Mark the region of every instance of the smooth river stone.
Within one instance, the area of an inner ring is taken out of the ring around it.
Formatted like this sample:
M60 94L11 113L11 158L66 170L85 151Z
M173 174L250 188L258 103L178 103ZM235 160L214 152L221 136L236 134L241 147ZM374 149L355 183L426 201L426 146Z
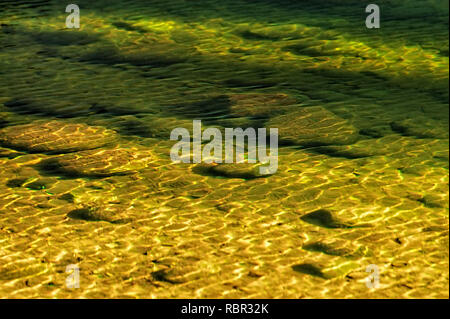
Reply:
M278 128L279 139L290 144L294 144L306 146L323 145L344 145L354 143L358 138L358 129L353 126L347 121L337 116L331 112L319 106L301 108L297 111L285 115L281 115L273 118L266 123L266 128Z
M81 176L108 176L127 173L141 169L146 167L155 158L150 151L131 147L126 148L104 149L88 150L70 153L55 157L43 162L44 166L48 169L54 169L68 175Z
M117 134L111 130L96 126L90 126L83 124L69 123L60 121L40 122L41 121L30 124L20 125L7 127L0 130L0 144L12 148L31 152L56 153L64 153L76 151L93 149L101 147L117 138Z

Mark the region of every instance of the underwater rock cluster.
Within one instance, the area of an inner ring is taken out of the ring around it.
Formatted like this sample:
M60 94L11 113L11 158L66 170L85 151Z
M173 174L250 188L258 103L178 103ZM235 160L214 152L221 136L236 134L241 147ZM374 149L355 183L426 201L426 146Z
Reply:
M117 136L114 131L100 127L56 121L38 121L31 124L10 126L0 130L0 144L10 147L31 152L54 153L63 153L98 148L117 139Z
M267 1L171 0L146 2L137 0L109 1L76 0L82 9L80 30L62 29L66 16L57 1L0 1L0 160L0 295L15 298L136 298L354 298L448 298L448 7L437 10L438 0L381 1L383 20L380 30L366 30L360 1ZM201 120L205 128L279 128L279 166L276 174L260 176L257 164L172 164L170 157L170 131L181 126L192 134L192 120ZM65 289L66 265L78 264L83 271L82 289ZM382 287L375 291L364 286L369 264L379 265Z
M44 167L55 169L69 175L88 176L107 176L124 173L144 168L153 160L153 156L151 152L147 150L138 150L137 148L130 147L126 148L102 149L87 150L56 156L43 162Z
M0 130L0 144L15 149L36 153L61 154L52 156L41 163L41 167L48 170L56 170L68 175L91 176L107 176L144 168L153 159L153 155L148 150L131 146L126 148L122 147L113 147L112 142L118 142L119 138L115 131L98 126L91 126L84 124L71 123L60 121L39 121L31 124L11 126Z
M299 104L298 100L286 94L280 93L271 94L269 93L242 93L240 94L232 94L229 96L230 104L230 114L234 116L253 117L267 117L287 112L293 109L288 107Z
M277 127L279 130L280 140L289 143L307 146L316 145L341 144L353 144L358 138L358 129L345 120L335 115L322 107L319 106L315 107L307 107L301 108L297 111L284 115L277 116L273 118L266 123L266 127Z

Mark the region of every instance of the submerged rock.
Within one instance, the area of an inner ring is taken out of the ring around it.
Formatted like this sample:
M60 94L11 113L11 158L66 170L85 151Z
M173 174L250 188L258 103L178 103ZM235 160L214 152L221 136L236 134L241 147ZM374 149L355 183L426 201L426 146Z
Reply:
M288 107L299 103L297 99L286 94L280 93L271 94L265 93L254 93L248 94L244 93L242 94L233 94L229 96L230 105L230 112L233 116L258 117L267 117L284 113L289 109Z
M367 247L361 246L356 245L355 243L343 240L334 240L326 240L323 242L318 241L307 244L301 248L307 251L316 252L331 256L336 256L350 258L358 258L364 256L372 254Z
M55 182L55 180L51 178L16 178L14 179L10 179L5 185L11 188L20 187L24 187L29 189L36 190L46 189L52 186Z
M416 116L412 118L399 121L395 121L391 123L391 128L395 131L407 136L415 136L421 138L440 138L445 139L449 137L448 123L445 123L428 118L423 116L421 117Z
M127 223L132 220L128 218L123 218L123 213L117 211L113 209L111 210L99 207L85 207L77 209L70 211L67 216L73 219L83 220L88 221L104 221L109 222L115 224L123 224Z
M329 279L342 276L359 267L358 263L350 261L343 262L334 262L330 263L322 262L315 262L298 264L291 267L293 270L299 273L305 274L324 279Z
M119 29L122 29L127 31L134 32L145 33L149 31L139 26L134 25L125 21L116 21L118 22L113 22L112 25Z
M428 194L419 199L420 203L421 201L426 207L433 208L444 208L448 209L449 205L449 201L448 194L447 195L439 194Z
M351 255L352 251L350 249L342 248L337 248L320 242L317 242L309 244L303 246L302 249L309 251L316 252L320 252L328 255L335 256L347 256Z
M153 160L153 155L149 151L129 147L131 148L102 149L81 151L54 157L43 162L42 165L47 169L56 170L64 173L68 175L81 176L108 176L127 173L133 171L145 168L150 161Z
M196 168L196 172L211 175L233 178L251 179L255 178L272 176L269 174L261 174L259 169L262 164L258 163L257 164L247 163L225 163L221 164L201 164Z
M337 157L341 157L351 159L361 158L382 155L384 155L392 149L394 145L386 143L383 143L384 139L369 139L365 140L361 140L353 144L349 145L332 145L320 146L313 149L313 151L330 156Z
M98 148L116 139L116 132L101 127L57 121L52 121L48 122L37 122L30 124L11 126L0 130L0 144L11 148L33 152L38 152L63 153Z
M318 105L313 107L306 107L302 108L298 111L275 117L266 123L266 128L278 128L278 132L280 140L288 143L309 146L315 145L352 144L358 139L358 130L347 121L337 116L331 112Z
M321 209L307 214L301 217L302 220L308 223L322 227L327 228L350 228L354 227L353 225L345 223L336 219L329 211L324 209Z

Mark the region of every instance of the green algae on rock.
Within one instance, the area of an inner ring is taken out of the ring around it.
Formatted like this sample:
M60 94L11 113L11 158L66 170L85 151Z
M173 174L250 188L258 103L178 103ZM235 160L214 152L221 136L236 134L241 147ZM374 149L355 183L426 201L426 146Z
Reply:
M107 149L106 148L80 151L57 156L44 161L41 165L46 169L59 171L68 175L79 176L108 176L120 174L124 174L144 168L155 158L150 151L139 149L135 147Z
M0 130L0 144L17 149L32 152L55 153L63 153L84 150L94 149L103 146L116 139L116 132L106 129L102 127L71 123L59 121L51 121L49 122L35 122L31 124L20 125L7 127Z
M266 128L278 128L280 140L289 143L306 146L319 145L346 144L353 144L358 138L358 130L344 119L340 118L324 108L319 106L305 107L285 115L281 115L273 118L266 123Z

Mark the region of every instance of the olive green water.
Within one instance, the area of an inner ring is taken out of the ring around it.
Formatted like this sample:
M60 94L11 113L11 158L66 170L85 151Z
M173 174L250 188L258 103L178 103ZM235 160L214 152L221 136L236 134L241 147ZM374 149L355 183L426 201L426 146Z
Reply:
M66 14L60 1L2 1L0 10L0 298L448 298L449 285L448 96L448 1L431 0L377 1L381 8L381 29L366 29L365 4L360 1L146 1L76 1L81 10L81 29L65 29ZM277 173L261 177L253 164L175 164L170 161L170 131L177 127L191 128L193 119L201 119L204 127L278 127L280 143ZM80 267L80 288L66 288L67 265ZM379 288L369 289L366 285L369 264L379 268Z

